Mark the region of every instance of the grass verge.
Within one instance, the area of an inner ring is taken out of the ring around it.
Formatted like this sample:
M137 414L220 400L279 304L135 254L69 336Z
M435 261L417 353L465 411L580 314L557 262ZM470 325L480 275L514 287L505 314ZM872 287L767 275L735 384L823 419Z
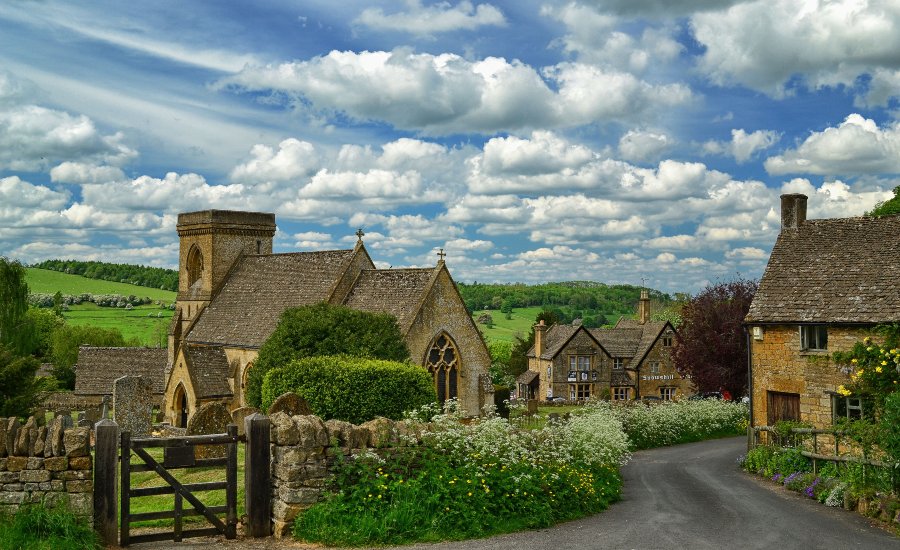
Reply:
M7 550L92 550L102 548L99 538L86 519L77 516L66 508L48 508L41 505L27 505L22 507L13 515L0 515L0 548Z

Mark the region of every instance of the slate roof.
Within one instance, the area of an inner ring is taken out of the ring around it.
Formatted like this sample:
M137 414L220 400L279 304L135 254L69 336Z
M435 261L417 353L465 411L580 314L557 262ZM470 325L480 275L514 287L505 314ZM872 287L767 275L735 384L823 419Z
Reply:
M599 341L612 357L633 358L637 353L638 347L643 331L642 329L609 329L596 328L589 329L591 334Z
M897 282L900 271L900 215L880 218L852 218L807 220L796 229L783 229L778 238L745 321L749 322L788 323L815 322L846 323L875 323L900 320L900 293Z
M355 310L376 313L388 313L396 317L401 330L406 330L414 319L423 296L438 268L426 268L422 269L370 269L362 270L343 304Z
M184 350L188 368L195 386L195 391L198 398L206 398L232 395L233 391L227 381L230 374L230 368L222 346L204 346L188 344Z
M237 264L218 293L203 312L185 339L190 342L259 347L275 329L284 309L324 302L353 255L353 250L333 251L306 252L243 257Z
M611 374L611 379L610 386L635 386L635 384L631 377L623 370L614 370Z
M665 321L648 321L641 325L637 320L631 319L620 318L616 325L613 329L597 329L600 330L614 331L635 330L641 330L640 338L636 341L637 346L633 356L639 358L643 358L649 351L659 336L666 327L668 323Z
M516 381L518 384L531 385L538 377L540 373L533 371L527 370L517 377Z
M112 395L114 380L126 375L146 376L152 382L154 395L162 395L166 386L165 372L167 361L167 350L162 348L108 347L95 347L81 346L79 350L78 361L76 366L75 395Z

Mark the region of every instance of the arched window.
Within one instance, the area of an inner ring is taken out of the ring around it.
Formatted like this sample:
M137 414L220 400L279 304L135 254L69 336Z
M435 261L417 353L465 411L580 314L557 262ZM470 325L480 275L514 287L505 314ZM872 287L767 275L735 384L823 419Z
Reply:
M182 384L179 384L174 393L174 404L175 421L176 427L186 428L188 420L188 403L185 390Z
M432 374L439 403L458 397L458 380L460 363L458 350L452 340L446 333L442 333L434 341L427 354L425 364L428 371Z
M188 253L186 265L187 271L188 286L190 287L201 278L203 267L203 258L202 254L197 246L193 246Z

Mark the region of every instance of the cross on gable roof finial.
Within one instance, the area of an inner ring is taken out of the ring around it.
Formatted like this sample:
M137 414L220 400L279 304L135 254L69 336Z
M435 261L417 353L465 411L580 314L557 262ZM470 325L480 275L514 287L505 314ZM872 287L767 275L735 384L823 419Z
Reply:
M358 228L355 234L358 238L358 241L361 242L364 235L364 232L362 228Z
M439 258L439 262L443 262L445 257L446 257L446 253L445 253L443 248L440 248L439 253L438 251L437 255Z

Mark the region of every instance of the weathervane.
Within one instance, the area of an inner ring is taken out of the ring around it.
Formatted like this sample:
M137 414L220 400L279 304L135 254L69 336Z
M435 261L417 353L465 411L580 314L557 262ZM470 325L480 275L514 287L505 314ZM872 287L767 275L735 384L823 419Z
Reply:
M641 277L642 284L642 288L646 288L646 282L647 278L643 277Z
M362 228L358 228L358 229L355 234L358 238L358 242L361 242L364 235L364 232Z
M446 255L443 248L440 248L439 252L437 254L439 258L439 262L443 262Z

